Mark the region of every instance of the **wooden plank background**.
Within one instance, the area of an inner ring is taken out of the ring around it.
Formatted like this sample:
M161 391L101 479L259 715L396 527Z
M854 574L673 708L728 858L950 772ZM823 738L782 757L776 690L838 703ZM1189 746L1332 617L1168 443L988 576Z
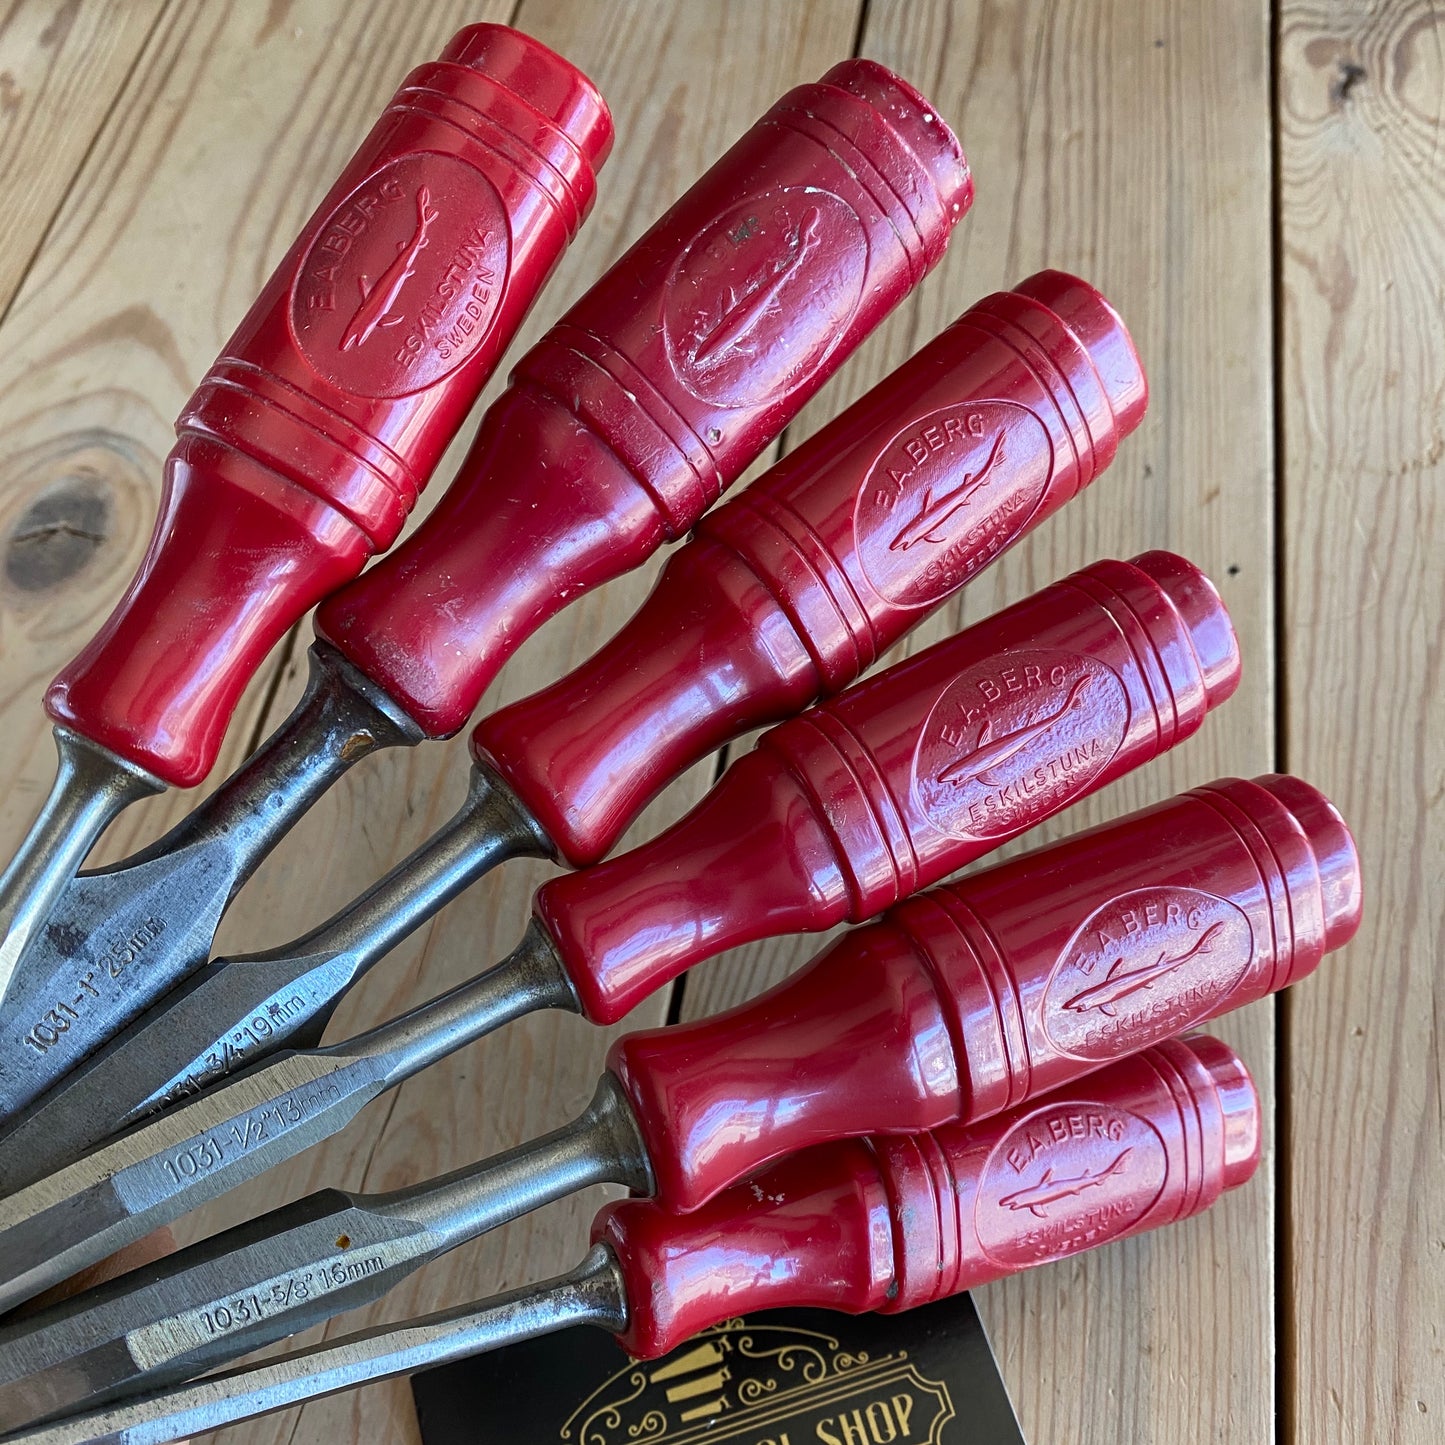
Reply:
M619 139L593 215L522 338L534 336L780 92L853 52L876 56L918 83L962 134L979 196L943 265L787 433L794 445L979 296L1047 264L1078 270L1110 294L1134 330L1153 383L1151 414L1105 478L908 645L916 648L1092 559L1166 545L1197 560L1220 584L1242 637L1245 685L1192 743L1052 825L1051 836L1218 775L1289 767L1325 787L1355 826L1368 867L1369 908L1360 939L1286 999L1261 1003L1218 1026L1255 1070L1272 1126L1261 1175L1203 1219L984 1290L980 1303L1028 1436L1037 1442L1435 1441L1445 1419L1445 1161L1439 1028L1445 743L1440 724L1445 524L1445 14L1425 1L1083 0L1054 5L1016 0L671 0L370 0L14 0L0 18L0 530L1 847L26 825L53 770L39 691L103 617L145 545L174 413L399 78L469 20L509 20L555 46L597 80L614 110ZM376 1102L342 1136L183 1223L187 1239L325 1183L386 1190L552 1128L586 1102L609 1037L575 1019L529 1019ZM405 854L460 801L467 759L460 743L371 759L309 817L237 901L221 943L259 948L299 934ZM544 869L515 864L462 898L373 974L340 1011L335 1036L438 991L511 947ZM599 1193L544 1210L429 1267L365 1318L390 1319L517 1284L571 1263ZM236 1445L416 1439L406 1386L387 1383L221 1434ZM507 667L486 705L522 695L578 661L637 605L655 566L566 610ZM707 1012L755 992L814 951L794 943L722 959L633 1015L636 1025ZM300 689L299 645L291 644L248 693L217 776L285 713ZM116 857L156 834L190 803L173 796L128 814L104 845ZM660 798L635 831L647 834L688 808L716 774L711 760Z

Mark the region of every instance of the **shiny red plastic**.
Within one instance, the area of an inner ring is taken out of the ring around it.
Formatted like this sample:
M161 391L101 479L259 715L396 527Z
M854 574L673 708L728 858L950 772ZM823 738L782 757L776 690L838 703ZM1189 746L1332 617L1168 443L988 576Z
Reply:
M1268 777L1251 782L1229 778L909 900L875 924L846 935L796 976L744 1006L685 1026L639 1032L614 1043L609 1060L633 1104L664 1204L688 1211L777 1158L831 1138L913 1131L995 1115L1114 1060L1293 983L1354 934L1360 917L1360 870L1351 835L1327 799L1299 779Z
M609 1023L692 964L744 942L870 918L1189 736L1238 683L1238 649L1225 611L1210 582L1186 561L1166 553L1148 553L1132 562L1101 561L765 734L689 815L650 843L587 871L552 880L537 892L535 913L559 949L589 1019Z
M51 716L173 785L193 786L210 770L240 692L267 651L300 616L394 541L408 511L594 199L595 173L611 145L611 121L599 94L575 68L530 38L498 25L461 30L438 60L412 72L287 255L180 417L153 538L136 577L100 633L52 684L45 703Z
M1156 1046L1030 1105L977 1125L948 1127L911 1136L833 1142L794 1156L682 1219L649 1201L629 1200L605 1206L593 1225L593 1239L610 1244L622 1271L629 1318L620 1343L637 1358L659 1357L714 1323L758 1310L802 1306L889 1313L917 1307L1019 1271L1197 1214L1252 1175L1260 1156L1260 1111L1257 1093L1241 1060L1213 1037L1197 1036Z
M510 389L488 410L460 477L408 544L318 611L317 630L381 685L432 735L446 735L461 727L504 661L545 619L586 590L622 573L689 529L890 310L934 265L972 197L968 170L955 139L916 92L872 61L852 60L785 96L616 264L516 368Z
M1144 413L1145 378L1127 332L1104 298L1084 281L1047 271L977 304L901 368L725 507L704 518L693 541L673 555L640 612L607 646L562 681L483 720L472 737L476 758L502 775L570 864L581 867L606 855L641 808L671 778L742 731L787 717L856 680L895 641L1001 553L1094 480Z

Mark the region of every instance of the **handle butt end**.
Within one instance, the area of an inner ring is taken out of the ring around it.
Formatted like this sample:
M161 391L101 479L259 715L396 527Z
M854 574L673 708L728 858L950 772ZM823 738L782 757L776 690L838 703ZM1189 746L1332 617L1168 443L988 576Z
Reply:
M1047 269L1034 274L1011 289L1049 308L1075 335L1087 351L1101 379L1121 439L1139 426L1147 408L1149 396L1147 379L1133 339L1115 309L1097 289L1077 276L1059 270Z
M890 122L927 170L938 191L938 205L957 222L974 203L974 183L962 145L931 102L903 78L875 60L853 59L834 66L822 80L823 85L834 85L868 103Z
M1272 773L1256 779L1257 784L1281 801L1304 830L1318 866L1324 915L1324 952L1331 952L1352 940L1360 925L1363 904L1360 862L1352 833L1337 809L1324 794L1300 778Z
M458 31L440 57L441 61L484 72L558 127L567 136L596 171L607 158L615 136L611 116L604 99L589 79L563 58L531 36L505 25L481 22Z
M886 119L925 168L936 189L939 206L952 226L970 209L974 195L973 178L960 141L933 106L914 86L881 64L870 59L854 58L837 64L822 77L821 84L835 86L863 100Z
M1239 1055L1217 1038L1203 1034L1192 1034L1181 1040L1208 1072L1219 1100L1223 1140L1222 1189L1227 1191L1241 1186L1253 1176L1259 1163L1262 1145L1262 1123L1259 1096L1251 1075Z
M1238 642L1227 612L1212 581L1198 568L1177 554L1153 550L1131 560L1131 565L1150 576L1168 597L1184 620L1202 673L1208 711L1230 698L1238 687L1241 674L1241 660Z

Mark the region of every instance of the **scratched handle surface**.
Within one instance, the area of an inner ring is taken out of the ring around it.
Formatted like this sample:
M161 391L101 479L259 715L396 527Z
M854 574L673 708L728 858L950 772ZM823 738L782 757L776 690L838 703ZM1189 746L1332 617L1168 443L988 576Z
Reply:
M1259 1159L1261 1109L1245 1065L1225 1045L1208 1036L1158 1044L1034 1103L982 1123L899 1137L834 1141L792 1157L683 1218L650 1201L630 1200L607 1205L594 1222L593 1237L612 1246L624 1276L629 1324L620 1341L633 1356L653 1359L723 1319L763 1309L808 1306L854 1313L910 1309L1010 1274L1199 1213L1251 1176Z
M393 542L418 493L594 200L595 174L611 143L611 118L594 88L575 68L533 40L504 27L483 24L459 32L439 59L412 72L295 243L181 415L165 475L157 527L136 577L100 633L54 681L45 700L50 715L172 784L192 786L210 770L240 692L262 658L297 618Z
M908 1132L987 1117L1296 981L1354 934L1360 915L1360 864L1348 830L1326 798L1299 779L1225 780L908 900L877 923L846 935L796 976L741 1007L682 1027L642 1031L616 1041L608 1059L633 1105L665 1205L689 1211L777 1158L832 1138Z
M1238 683L1238 649L1225 609L1209 581L1185 560L1156 551L1128 563L1107 560L1093 565L766 733L687 817L650 843L596 867L547 882L536 895L535 914L558 948L589 1018L611 1022L691 965L744 942L868 919L1188 737Z
M429 734L446 735L461 727L504 661L541 622L583 592L637 565L664 543L685 533L941 255L950 230L971 201L971 183L958 143L916 92L874 62L854 60L785 96L596 284L516 367L509 390L489 409L461 473L433 513L403 548L319 609L317 630L388 691Z
M674 776L745 730L783 719L857 679L878 656L1002 552L1093 481L1143 414L1148 391L1129 335L1105 299L1084 281L1047 271L977 304L896 372L723 508L704 517L694 540L672 556L638 615L595 656L557 684L483 719L472 738L477 759L501 774L570 864L581 867L605 856L648 800Z

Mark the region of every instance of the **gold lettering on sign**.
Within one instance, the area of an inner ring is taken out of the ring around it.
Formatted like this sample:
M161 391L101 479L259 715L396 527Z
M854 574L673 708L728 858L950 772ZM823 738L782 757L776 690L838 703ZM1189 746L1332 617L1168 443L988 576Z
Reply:
M878 1359L845 1350L836 1338L801 1328L732 1320L704 1332L695 1343L651 1370L634 1364L616 1373L590 1394L562 1426L559 1439L569 1445L746 1445L939 1445L941 1430L955 1413L946 1383L925 1379L902 1351Z

